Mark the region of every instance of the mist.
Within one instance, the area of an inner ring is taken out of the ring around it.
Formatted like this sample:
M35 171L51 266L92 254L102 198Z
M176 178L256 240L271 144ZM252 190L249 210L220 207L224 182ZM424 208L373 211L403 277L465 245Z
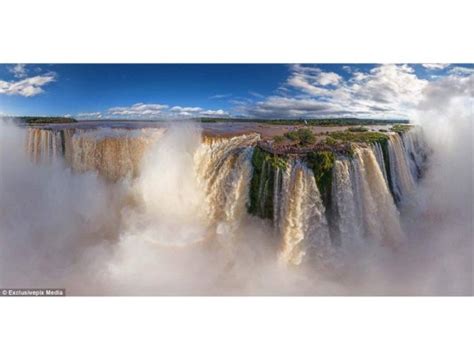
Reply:
M406 237L396 249L370 243L335 254L331 263L319 267L308 265L293 267L281 262L279 244L269 223L246 213L247 196L244 189L251 176L245 160L246 149L239 150L241 159L226 157L224 147L217 141L208 148L201 144L201 128L195 122L170 124L165 134L151 145L141 161L140 176L109 183L95 172L76 173L61 160L46 164L34 164L25 151L25 130L0 121L0 287L59 287L74 295L469 295L473 294L472 203L472 85L467 81L450 92L440 92L448 83L431 82L415 114L415 121L423 128L431 153L425 174L417 188L413 203L402 207L400 221ZM241 163L240 176L230 168ZM225 186L227 194L219 194L218 186ZM234 141L232 148L239 147L240 141ZM217 152L225 158L217 159Z

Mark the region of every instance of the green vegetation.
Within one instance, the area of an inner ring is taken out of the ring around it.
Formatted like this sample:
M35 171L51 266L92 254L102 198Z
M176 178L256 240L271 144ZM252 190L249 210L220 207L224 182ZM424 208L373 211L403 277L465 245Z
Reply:
M374 143L382 143L388 140L388 135L378 132L359 132L339 131L337 132L333 132L329 133L329 137L336 140L344 142L348 142L367 143L367 144Z
M335 156L333 152L329 151L315 151L307 154L308 167L312 169L314 174L315 179L323 201L328 211L331 199L332 175L332 171L334 164L335 160Z
M287 165L287 161L283 158L277 155L268 154L265 159L266 163L268 163L271 168L274 169L285 169Z
M250 195L248 207L248 213L264 218L273 219L273 194L275 175L277 169L286 169L286 160L279 156L267 152L256 146L252 158L253 173L250 185Z
M298 135L296 131L290 131L286 133L285 132L284 137L286 137L288 139L292 141L299 141L299 139Z
M395 124L391 129L391 131L401 134L406 132L412 128L413 127L412 125L404 124L405 125L399 124Z
M348 128L348 131L353 132L364 132L368 131L368 128L367 128L363 126L359 126L355 127L352 127Z
M329 136L324 140L324 144L331 146L334 146L338 144L338 141L335 139Z
M308 146L316 143L316 137L314 133L310 129L306 128L300 128L300 129L287 132L283 135L278 135L273 137L273 143L277 146L282 145L289 140L293 145L300 146Z
M16 120L20 123L25 123L29 125L38 124L42 124L61 123L69 123L78 122L74 119L69 117L42 117L30 116L26 116L24 117L17 117Z
M298 146L299 145L305 146L314 144L316 142L316 138L314 134L310 129L306 128L301 128L297 130L285 133L285 137L292 141L297 142Z
M273 140L274 144L279 145L283 144L285 141L285 137L283 136L278 136L280 135L273 137Z

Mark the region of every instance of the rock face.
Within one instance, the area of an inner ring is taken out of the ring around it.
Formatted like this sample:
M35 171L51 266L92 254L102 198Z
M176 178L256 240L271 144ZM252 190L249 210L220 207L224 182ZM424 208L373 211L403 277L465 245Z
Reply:
M429 152L420 129L414 127L398 132L381 133L371 132L336 132L307 146L278 146L256 134L245 134L230 136L203 135L188 164L192 164L193 177L203 196L202 207L206 228L213 226L217 235L232 235L246 217L256 216L268 222L280 244L280 260L286 264L297 265L312 260L324 259L335 249L372 242L395 245L404 239L397 207L410 200L423 173ZM133 180L140 176L143 156L167 133L165 128L115 129L80 129L69 127L65 129L28 128L25 146L33 162L41 164L63 164L78 174L93 171L110 183L126 179Z

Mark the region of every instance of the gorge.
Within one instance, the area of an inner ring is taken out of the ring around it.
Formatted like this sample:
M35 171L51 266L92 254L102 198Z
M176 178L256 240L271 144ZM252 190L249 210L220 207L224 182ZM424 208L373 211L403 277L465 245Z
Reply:
M343 127L339 130L318 132L316 142L305 147L277 145L274 137L251 131L222 133L190 122L142 127L82 127L54 125L11 129L23 137L22 165L29 171L40 170L47 196L36 196L56 203L39 206L47 212L37 217L44 220L33 228L38 243L51 237L63 239L62 230L67 228L70 240L45 250L52 260L41 260L37 267L48 276L50 285L65 281L76 294L234 294L345 294L336 280L351 272L350 260L373 252L394 255L410 237L402 217L417 205L416 189L429 164L431 151L419 126L410 126L389 130L372 127L360 132ZM88 289L72 285L74 279L87 280ZM8 280L21 286L25 279ZM62 256L54 255L56 247Z

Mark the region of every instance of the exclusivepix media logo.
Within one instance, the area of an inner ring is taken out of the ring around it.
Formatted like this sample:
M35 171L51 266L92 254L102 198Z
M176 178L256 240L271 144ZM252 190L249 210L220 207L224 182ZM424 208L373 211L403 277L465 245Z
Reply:
M10 288L6 288L4 289L0 289L0 296L4 296L33 297L50 297L65 296L66 294L65 289L58 289L48 288L40 289Z

